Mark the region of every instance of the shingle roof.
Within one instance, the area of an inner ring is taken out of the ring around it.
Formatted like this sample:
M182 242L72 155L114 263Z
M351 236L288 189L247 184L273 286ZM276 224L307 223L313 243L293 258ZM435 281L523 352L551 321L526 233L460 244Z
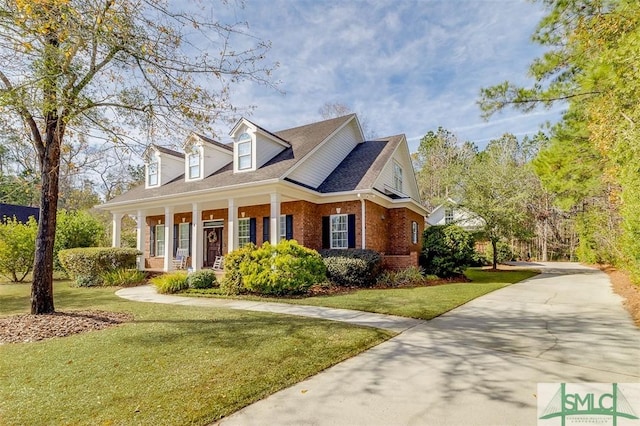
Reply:
M205 142L210 144L221 148L232 152L233 151L233 147L229 144L224 144L208 137L198 133L195 133L198 137L199 138Z
M153 147L159 151L163 153L181 158L184 158L184 154L174 150L168 148L153 144Z
M401 135L385 138L364 142L358 145L338 166L325 180L317 189L320 193L326 193L348 191L363 189L369 189L373 187L375 181L382 171L389 158L402 139Z
M109 201L105 205L121 202L132 201L141 201L165 195L178 194L210 188L219 188L238 184L254 182L280 178L299 161L339 128L353 118L354 114L349 115L280 131L273 133L278 137L288 142L292 147L286 149L255 171L239 173L233 173L233 164L229 163L221 169L199 181L185 181L183 175L159 187L145 189L144 184L137 187Z

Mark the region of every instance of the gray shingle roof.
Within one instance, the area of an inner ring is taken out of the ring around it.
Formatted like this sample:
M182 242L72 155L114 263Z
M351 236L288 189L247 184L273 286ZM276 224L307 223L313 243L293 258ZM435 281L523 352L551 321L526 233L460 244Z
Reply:
M127 192L107 202L105 206L115 203L131 201L142 201L160 196L185 193L211 188L220 188L240 184L280 178L300 160L340 127L353 118L354 114L349 115L280 131L273 134L289 143L291 147L286 149L255 171L233 173L233 164L229 163L221 169L201 180L188 182L181 176L159 187L146 189L144 184L134 188Z

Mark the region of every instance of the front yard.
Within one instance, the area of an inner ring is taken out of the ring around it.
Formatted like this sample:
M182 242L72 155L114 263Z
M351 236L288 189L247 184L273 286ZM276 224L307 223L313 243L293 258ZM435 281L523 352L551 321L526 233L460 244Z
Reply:
M115 297L113 288L72 288L65 282L55 282L56 309L60 311L95 309L107 311L125 311L133 314L135 321L104 330L37 342L0 345L0 425L82 424L201 425L209 423L392 337L392 333L328 321L261 313L137 303ZM0 289L0 317L27 312L29 304L29 286L25 284L1 284Z
M54 285L57 311L92 310L131 313L133 321L103 330L30 343L0 344L0 425L58 424L135 424L204 425L226 416L249 404L393 337L393 333L328 321L264 313L131 302L115 297L113 288L74 288L66 281L57 281ZM260 299L292 303L353 309L427 319L437 316L481 295L537 274L529 271L491 272L470 270L469 275L473 282L422 287L390 289L366 289L342 294L294 299ZM25 284L0 284L0 318L28 312L30 286Z

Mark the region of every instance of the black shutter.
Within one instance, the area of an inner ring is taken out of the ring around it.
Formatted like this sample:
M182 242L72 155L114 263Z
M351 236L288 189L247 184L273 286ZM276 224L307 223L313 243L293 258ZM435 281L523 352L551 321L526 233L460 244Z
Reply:
M155 250L156 232L156 228L153 224L150 227L150 251L149 256L151 257L155 257Z
M270 241L270 217L263 217L263 243L269 241Z
M323 216L322 219L322 248L325 249L329 249L330 247L330 216Z
M257 242L256 237L256 218L250 218L250 230L249 228L250 234L250 242L254 244L258 243Z
M292 240L293 238L293 215L286 215L286 229L285 231L287 240Z
M193 224L191 223L189 223L189 234L188 251L188 255L191 256L192 254L192 232Z
M177 250L178 246L178 228L179 228L178 224L174 224L173 231L173 257L177 256L176 255Z
M348 248L355 248L356 246L356 218L355 214L349 214L348 217Z

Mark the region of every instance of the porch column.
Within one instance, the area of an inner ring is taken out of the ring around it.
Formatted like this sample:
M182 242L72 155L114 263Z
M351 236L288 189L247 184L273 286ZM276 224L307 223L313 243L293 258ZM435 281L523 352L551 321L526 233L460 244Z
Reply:
M237 208L234 199L230 198L228 201L228 215L227 226L228 236L227 241L228 253L232 252L238 245L238 241L237 234L235 230L236 225L237 221Z
M275 245L280 241L280 228L281 202L279 193L270 193L270 244Z
M112 247L121 247L121 226L123 214L119 213L112 213Z
M138 256L138 270L145 270L145 256L146 240L145 236L146 226L146 218L145 214L142 210L138 210L136 220L136 244L137 248L142 254Z
M165 239L164 243L165 247L164 254L164 263L163 270L166 272L173 270L173 244L174 224L173 207L165 207Z
M192 203L192 239L191 262L191 267L193 271L201 270L200 269L203 263L203 233L201 211L199 203Z

